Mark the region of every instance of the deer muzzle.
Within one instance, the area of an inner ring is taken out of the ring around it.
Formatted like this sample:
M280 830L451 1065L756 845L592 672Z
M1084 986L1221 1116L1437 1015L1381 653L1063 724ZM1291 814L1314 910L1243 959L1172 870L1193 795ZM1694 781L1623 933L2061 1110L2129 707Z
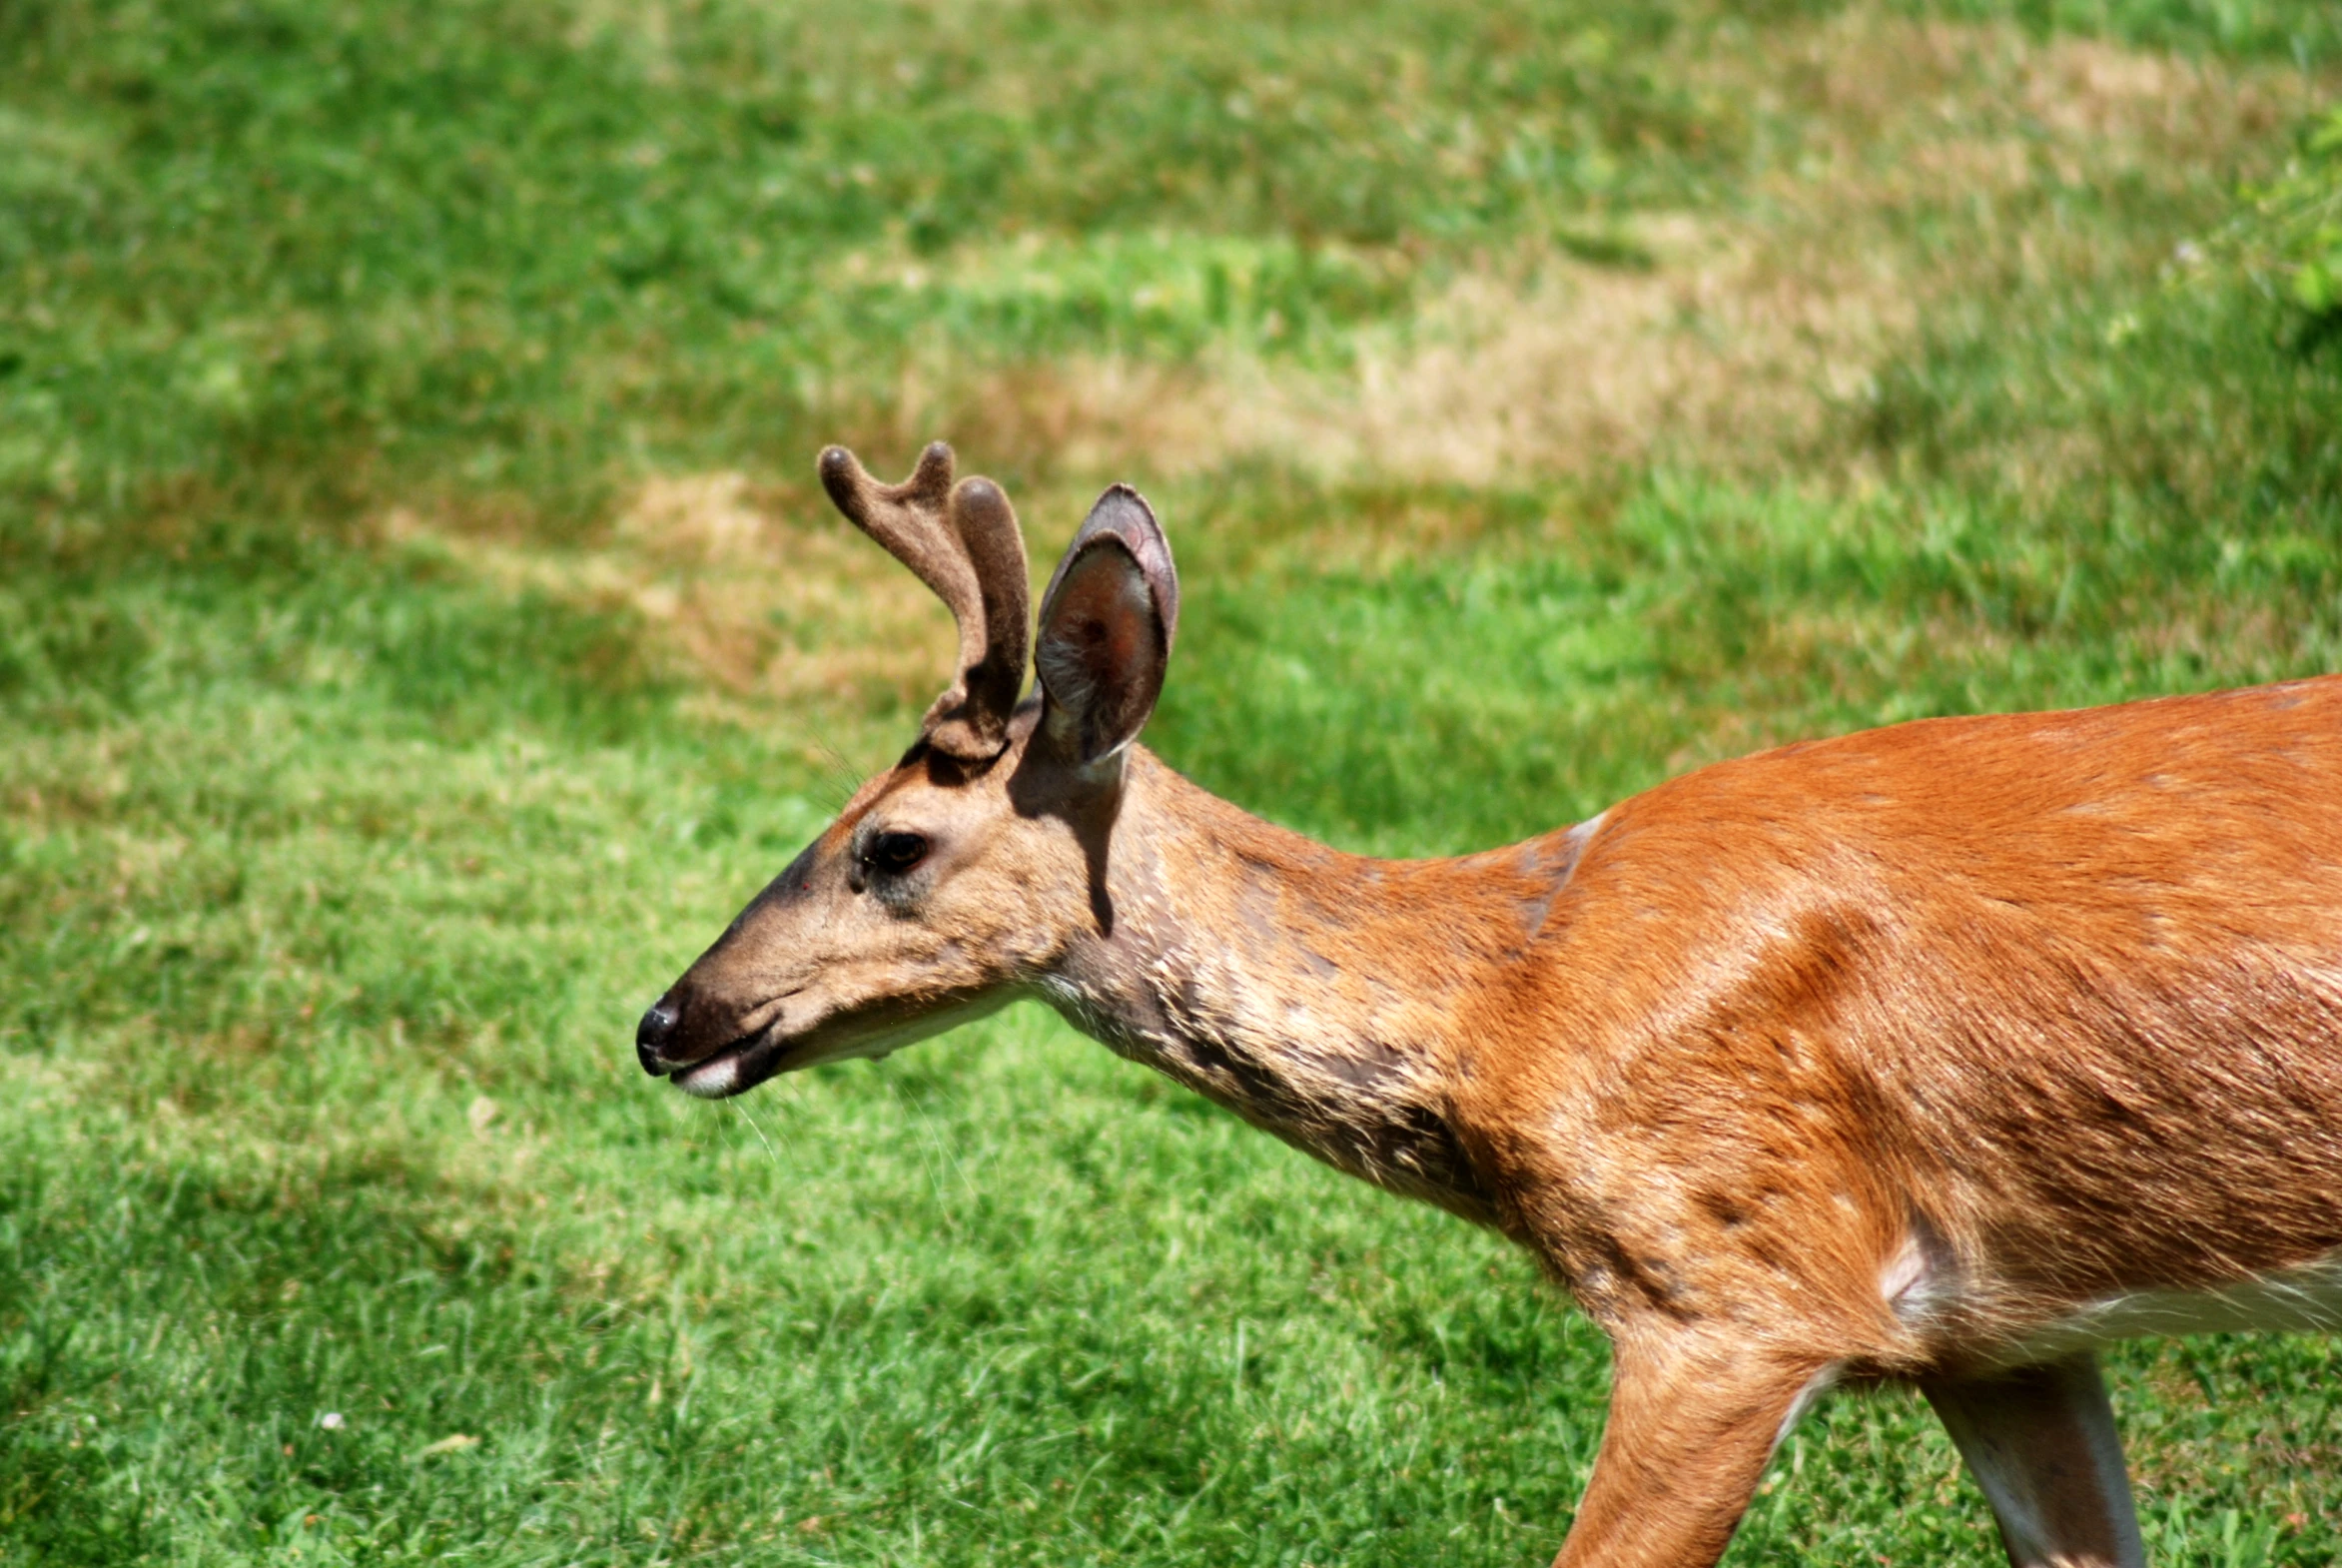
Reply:
M717 1010L694 998L681 982L644 1013L636 1028L636 1057L647 1074L671 1078L678 1089L701 1098L718 1098L742 1092L781 1070L794 1040L781 1029L791 991L722 1023L716 1019Z

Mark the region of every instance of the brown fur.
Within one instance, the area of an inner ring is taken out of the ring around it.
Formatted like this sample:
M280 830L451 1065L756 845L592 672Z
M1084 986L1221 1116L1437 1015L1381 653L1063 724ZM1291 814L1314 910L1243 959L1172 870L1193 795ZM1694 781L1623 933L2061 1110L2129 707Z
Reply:
M2072 713L1932 720L1769 752L1683 776L1573 829L1457 860L1394 863L1341 854L1253 819L1128 743L1154 702L1176 604L1168 548L1142 500L1117 491L1076 543L1105 564L1043 609L1042 645L1092 650L1011 719L997 760L968 762L925 742L858 797L644 1019L643 1062L699 1093L736 1093L777 1072L886 1049L1021 995L1044 998L1084 1029L1345 1172L1499 1228L1537 1255L1614 1337L1619 1368L1609 1430L1562 1564L1709 1564L1721 1553L1780 1434L1807 1397L1839 1376L1915 1379L1975 1451L2014 1456L1989 1484L2013 1558L2026 1562L2131 1562L2137 1548L2111 1427L2086 1349L2049 1361L2029 1341L2090 1305L2137 1291L2217 1289L2342 1254L2342 677ZM924 851L899 875L874 859L909 835Z

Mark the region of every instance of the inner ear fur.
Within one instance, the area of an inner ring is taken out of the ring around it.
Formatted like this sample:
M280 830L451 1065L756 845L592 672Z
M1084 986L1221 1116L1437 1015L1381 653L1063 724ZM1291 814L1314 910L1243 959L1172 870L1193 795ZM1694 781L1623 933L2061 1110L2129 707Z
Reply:
M1045 695L1047 732L1083 766L1113 755L1137 738L1160 697L1175 632L1178 592L1168 540L1144 498L1128 486L1115 485L1099 499L1058 565L1044 597L1035 661L1037 677Z

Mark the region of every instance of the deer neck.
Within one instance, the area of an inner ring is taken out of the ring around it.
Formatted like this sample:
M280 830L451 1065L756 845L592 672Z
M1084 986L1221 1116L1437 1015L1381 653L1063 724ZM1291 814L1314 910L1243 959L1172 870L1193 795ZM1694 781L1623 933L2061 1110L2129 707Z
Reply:
M1490 1033L1487 1012L1518 984L1517 962L1539 933L1583 839L1575 830L1493 853L1439 861L1389 861L1342 854L1255 818L1183 780L1145 751L1133 747L1106 860L1096 929L1082 935L1045 983L1045 992L1077 1026L1338 1169L1483 1222L1490 1221L1489 1186L1457 1133L1455 1092L1470 1070L1471 1041Z

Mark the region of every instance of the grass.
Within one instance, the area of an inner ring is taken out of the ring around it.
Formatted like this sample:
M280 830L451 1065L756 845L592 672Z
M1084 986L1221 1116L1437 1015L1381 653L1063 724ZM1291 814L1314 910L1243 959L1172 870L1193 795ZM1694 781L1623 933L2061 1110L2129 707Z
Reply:
M1352 1185L1024 1010L883 1064L831 1069L710 1109L643 1082L626 1051L632 1017L916 722L951 645L942 611L817 503L809 454L842 435L889 469L935 432L1011 482L1044 563L1107 478L1142 481L1173 528L1188 594L1175 675L1151 739L1174 764L1253 809L1357 849L1446 853L1553 826L1694 764L1784 739L1929 713L2089 702L2342 668L2342 357L2228 240L2342 89L2342 32L2319 3L1219 7L1210 14L1115 7L55 2L0 9L0 1556L25 1562L1536 1563L1557 1546L1600 1429L1601 1339L1490 1237ZM2216 1338L2124 1348L2114 1378L2158 1562L2307 1565L2342 1557L2342 1368L2324 1340ZM1995 1561L1983 1504L1914 1400L1838 1397L1787 1445L1731 1562Z

